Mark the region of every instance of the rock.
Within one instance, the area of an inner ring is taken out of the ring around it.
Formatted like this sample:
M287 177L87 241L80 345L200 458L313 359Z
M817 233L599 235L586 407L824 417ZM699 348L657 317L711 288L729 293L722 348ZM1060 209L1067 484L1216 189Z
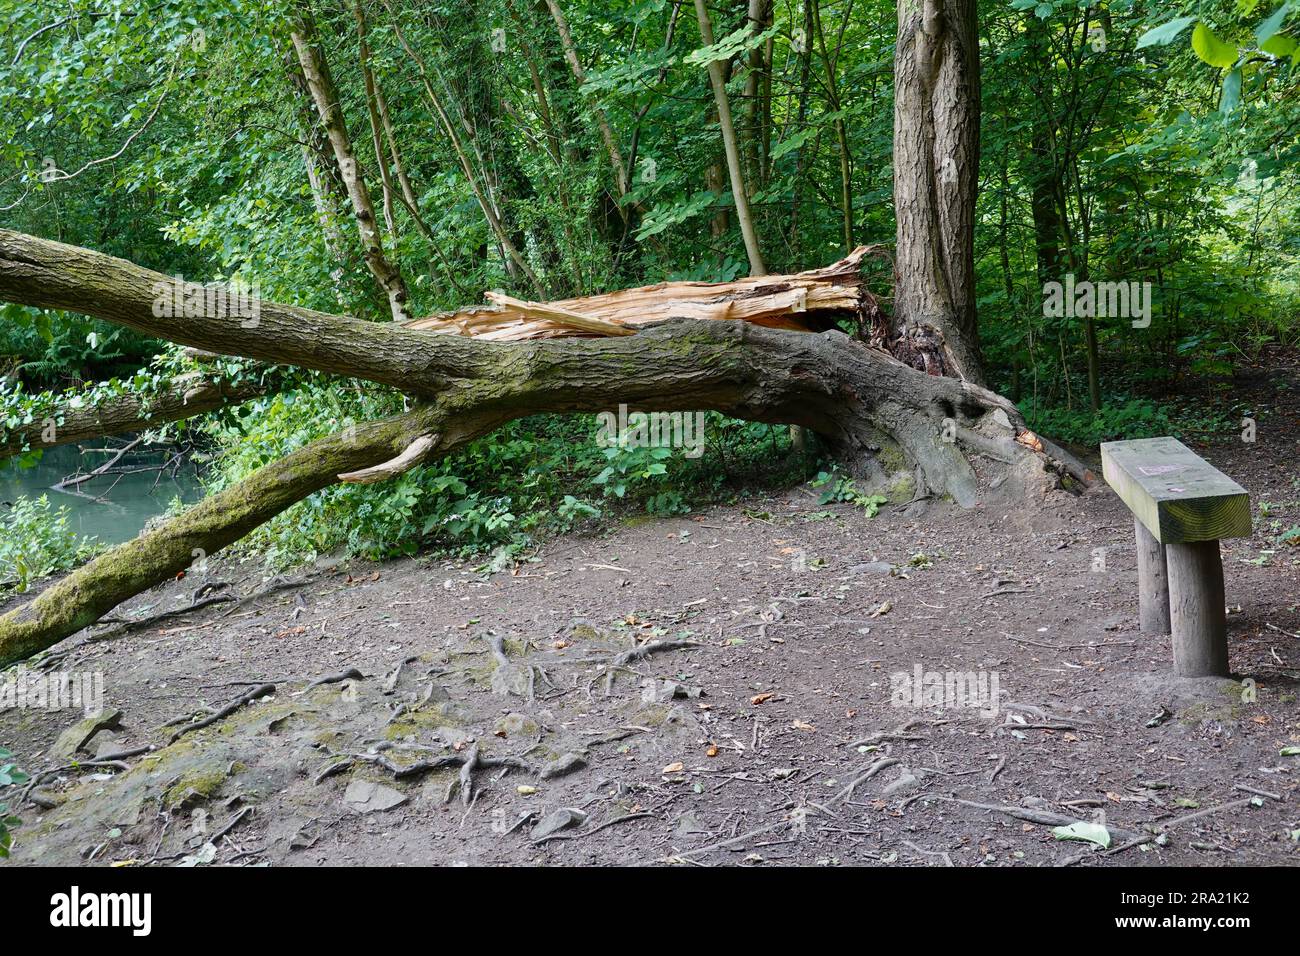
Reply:
M369 781L354 780L349 783L344 795L344 801L349 808L359 813L381 812L392 809L407 802L408 796L390 787Z
M889 796L896 793L913 789L920 783L920 779L905 768L898 778L883 788L881 792L882 796Z
M494 725L493 731L494 735L509 739L535 736L540 729L536 721L522 714L511 712L497 719Z
M587 818L587 814L582 810L575 808L560 808L544 816L533 828L531 834L532 840L536 842L570 827L582 824Z
M853 566L848 569L848 574L881 574L888 575L893 572L893 566L887 562L872 562Z
M66 760L74 760L77 754L97 732L107 729L117 729L120 725L122 713L119 709L113 709L93 717L88 717L65 729L59 736L51 749L51 755Z
M541 770L539 775L541 779L551 779L562 776L580 769L587 765L587 761L584 755L577 753L569 752L546 764Z
M499 696L527 696L529 691L531 669L513 664L501 664L494 670L490 681L493 692Z
M688 810L677 818L677 825L675 829L675 838L680 839L686 839L692 836L712 833L709 829L701 824L694 812Z
M93 743L95 759L101 760L110 755L121 752L127 748L122 737L109 732L103 732L95 735Z

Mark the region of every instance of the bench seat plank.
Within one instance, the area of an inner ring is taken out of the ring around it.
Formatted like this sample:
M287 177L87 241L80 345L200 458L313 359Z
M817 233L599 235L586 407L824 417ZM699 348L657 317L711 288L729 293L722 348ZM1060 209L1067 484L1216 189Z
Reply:
M1188 543L1249 536L1252 530L1249 497L1245 489L1201 458L1176 439L1169 437L1102 443L1101 448L1104 478L1133 513L1161 544Z

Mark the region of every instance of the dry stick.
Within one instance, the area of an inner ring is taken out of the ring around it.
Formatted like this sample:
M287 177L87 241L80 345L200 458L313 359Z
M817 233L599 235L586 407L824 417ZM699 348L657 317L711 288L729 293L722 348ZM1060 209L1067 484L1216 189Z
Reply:
M126 445L118 450L111 459L86 474L66 478L53 486L54 490L64 491L68 486L78 486L83 483L91 480L106 473L124 456L140 444L144 439L140 437L131 441Z
M876 761L861 774L855 778L827 803L832 806L849 799L858 785L870 779L883 770L901 762L899 758L883 757Z
M204 719L184 727L172 734L168 744L176 742L179 738L193 731L207 727L223 719L242 707L264 696L275 693L276 685L267 683L257 686L232 702Z
M1176 818L1166 823L1156 825L1159 830L1164 831L1202 817L1225 810L1235 809L1249 804L1258 797L1248 797L1237 800L1231 801L1204 809Z
M1235 784L1236 789L1259 796L1268 798L1281 803L1284 799L1281 795L1255 788L1245 784L1239 783Z

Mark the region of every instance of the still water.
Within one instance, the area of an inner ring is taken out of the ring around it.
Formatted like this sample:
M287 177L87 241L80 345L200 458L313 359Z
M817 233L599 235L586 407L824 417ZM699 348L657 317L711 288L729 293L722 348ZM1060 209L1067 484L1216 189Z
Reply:
M105 451L81 454L76 444L48 449L34 468L19 469L14 462L0 463L0 515L20 494L34 498L47 494L52 507L66 506L69 510L69 526L82 535L97 537L103 544L116 544L136 537L148 519L165 511L176 496L186 503L198 500L202 495L193 464L184 462L173 479L169 468L160 478L156 470L101 476L70 489L80 491L82 495L56 491L51 487L79 470L85 474L113 457ZM160 463L165 456L156 451L125 455L116 465L120 468L142 468ZM100 441L92 444L103 446L106 442Z

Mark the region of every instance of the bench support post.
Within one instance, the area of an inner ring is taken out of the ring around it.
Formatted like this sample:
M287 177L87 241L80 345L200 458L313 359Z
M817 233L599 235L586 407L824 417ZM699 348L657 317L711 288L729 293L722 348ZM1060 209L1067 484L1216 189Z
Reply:
M1169 587L1165 546L1159 542L1139 519L1135 518L1139 602L1140 632L1163 635L1171 633Z
M1224 580L1218 540L1189 543L1170 543L1166 545L1173 651L1175 673L1184 677L1228 676Z

